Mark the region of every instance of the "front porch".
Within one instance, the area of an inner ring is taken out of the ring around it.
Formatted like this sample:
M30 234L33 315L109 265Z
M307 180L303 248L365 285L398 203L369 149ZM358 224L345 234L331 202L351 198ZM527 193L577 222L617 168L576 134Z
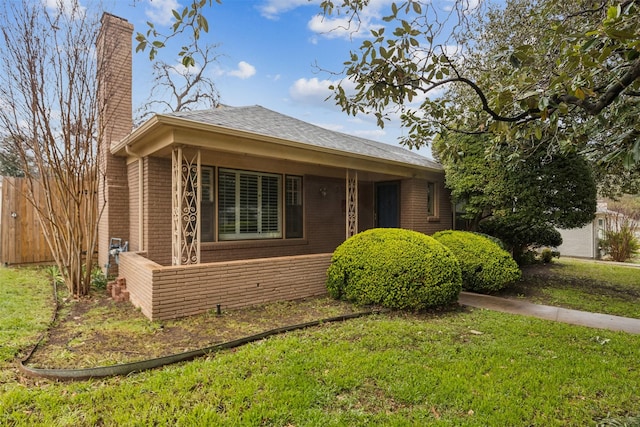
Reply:
M336 225L340 220L337 208L342 210L344 238L338 236L338 243L362 231L359 227L359 182L357 170L344 169L344 182L331 189L320 180L315 180L303 174L297 175L296 188L292 189L289 181L283 182L282 174L269 176L277 185L270 187L268 196L262 188L250 188L252 186L261 187L257 182L238 182L236 193L231 195L235 203L232 214L232 228L263 230L253 235L231 234L232 238L222 238L223 229L228 228L223 223L228 215L222 211L222 199L227 200L221 194L223 186L215 173L215 169L209 166L208 180L203 178L202 150L178 146L173 148L171 158L171 228L171 265L182 265L199 264L210 260L202 256L203 249L227 248L231 249L235 246L245 250L255 245L263 253L285 245L308 244L310 231L304 225L310 213L305 214L305 206L325 202L325 206L315 206L315 210L332 210L332 222L325 224L335 233ZM203 207L207 205L202 201L212 203L213 221L203 228ZM326 174L324 178L339 182L339 169L330 171L324 167L320 173ZM400 226L399 208L400 202L398 189L393 203L397 212L397 224L388 226ZM291 204L296 205L300 218L290 222ZM364 229L376 226L371 205L368 210L370 218ZM299 229L292 237L287 233L291 222L298 224ZM319 183L317 191L310 191L308 187L309 181ZM210 229L211 238L207 240L203 235L203 229ZM251 178L251 172L246 172L242 176ZM376 174L377 179L383 179L381 174ZM249 214L241 211L253 209ZM238 201L246 197L249 201ZM271 228L267 229L267 220ZM323 228L322 233L329 232ZM313 253L319 252L316 248Z

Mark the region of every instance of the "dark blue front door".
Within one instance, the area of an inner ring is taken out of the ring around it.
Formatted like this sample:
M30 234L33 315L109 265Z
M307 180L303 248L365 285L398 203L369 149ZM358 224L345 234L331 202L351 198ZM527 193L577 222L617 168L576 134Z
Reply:
M376 183L376 226L384 228L394 228L399 227L400 204L399 201L399 183L395 182Z

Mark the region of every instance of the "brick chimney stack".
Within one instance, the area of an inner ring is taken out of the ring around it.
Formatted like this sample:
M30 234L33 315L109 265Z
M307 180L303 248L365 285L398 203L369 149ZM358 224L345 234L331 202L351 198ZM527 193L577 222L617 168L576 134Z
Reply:
M129 240L128 199L128 192L126 159L111 155L110 146L118 142L131 132L133 127L132 108L132 45L133 25L124 19L104 12L101 21L101 27L97 40L98 103L100 110L100 127L101 131L99 153L99 164L101 169L99 195L99 209L104 208L99 224L98 241L98 263L103 267L108 263L112 264L108 274L117 274L117 268L113 259L109 260L109 244L111 238L120 238L124 242Z

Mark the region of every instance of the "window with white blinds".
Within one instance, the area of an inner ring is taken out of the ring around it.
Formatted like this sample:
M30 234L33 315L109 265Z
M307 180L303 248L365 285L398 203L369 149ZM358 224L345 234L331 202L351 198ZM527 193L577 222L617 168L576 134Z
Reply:
M214 241L214 177L214 171L213 167L202 167L201 170L201 242L210 242Z
M266 238L282 238L281 219L281 195L282 179L281 175L242 171L224 169L220 169L218 177L218 224L219 240L257 239Z

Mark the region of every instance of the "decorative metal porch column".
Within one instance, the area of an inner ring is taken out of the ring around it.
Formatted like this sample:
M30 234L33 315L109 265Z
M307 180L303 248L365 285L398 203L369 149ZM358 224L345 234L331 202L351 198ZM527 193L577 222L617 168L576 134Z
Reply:
M172 157L172 265L196 264L200 262L200 229L201 173L200 153L198 149L193 156L189 157L184 153L182 147L173 148Z
M347 169L346 174L346 239L358 233L358 178L357 171L352 171Z

